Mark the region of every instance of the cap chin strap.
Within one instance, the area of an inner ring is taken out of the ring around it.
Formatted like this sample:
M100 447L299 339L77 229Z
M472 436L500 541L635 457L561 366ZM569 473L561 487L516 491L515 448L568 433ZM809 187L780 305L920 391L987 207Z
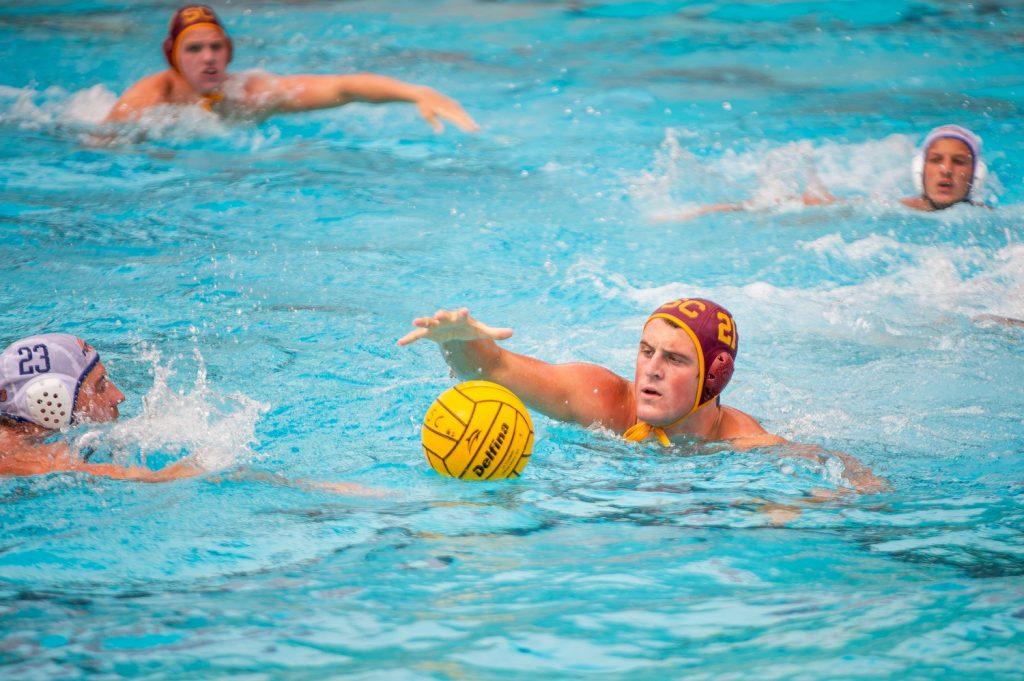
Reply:
M692 409L668 425L659 427L643 421L639 421L624 432L623 436L627 441L640 442L644 441L652 435L656 436L661 445L665 447L671 446L671 441L666 432L679 424L714 398L714 396L702 404Z
M201 95L201 99L200 106L205 110L212 113L213 106L224 99L224 95L219 92L213 92Z

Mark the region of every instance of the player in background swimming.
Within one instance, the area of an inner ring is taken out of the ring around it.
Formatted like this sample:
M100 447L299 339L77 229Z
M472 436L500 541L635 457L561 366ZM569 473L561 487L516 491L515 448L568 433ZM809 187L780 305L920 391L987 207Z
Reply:
M965 128L955 125L944 125L933 129L927 135L912 163L912 176L919 195L900 199L903 205L916 210L928 212L942 210L961 204L980 206L986 205L973 199L981 194L988 170L982 158L982 141L977 135ZM657 219L661 221L679 221L692 219L709 213L751 211L764 207L750 202L709 205ZM845 202L832 195L811 167L809 171L807 189L801 198L804 205L813 206Z
M982 140L969 129L954 125L942 125L929 132L913 162L912 175L920 195L901 199L902 204L917 210L926 211L942 210L963 203L978 206L985 206L971 197L981 195L988 168L982 158Z
M479 378L496 382L515 392L526 404L552 418L588 426L596 424L623 435L627 440L640 441L653 437L664 445L695 440L725 441L738 450L773 446L778 453L823 462L829 455L818 447L793 444L765 430L753 417L737 409L721 405L719 396L732 376L738 341L737 329L731 313L712 301L694 298L670 301L653 312L643 327L632 382L606 368L589 363L553 364L503 349L494 341L510 338L512 329L491 327L472 318L467 309L438 311L432 316L414 319L416 329L397 341L401 347L426 338L438 344L447 363L462 379ZM847 479L857 491L872 492L884 489L885 483L851 455L831 453L843 462Z
M276 113L305 111L342 106L355 101L372 103L407 102L415 104L423 117L438 133L443 130L444 119L471 133L479 127L456 101L430 88L375 74L300 75L282 76L261 72L228 74L227 67L233 56L232 41L213 10L206 5L189 5L180 8L173 15L163 49L169 68L141 79L122 94L106 118L107 122L137 120L144 111L160 105L196 105L221 115L245 117L265 117Z

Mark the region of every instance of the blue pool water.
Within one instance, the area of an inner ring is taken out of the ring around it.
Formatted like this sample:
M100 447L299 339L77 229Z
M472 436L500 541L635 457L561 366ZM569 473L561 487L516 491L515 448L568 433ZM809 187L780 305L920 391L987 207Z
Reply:
M108 151L81 142L125 86L162 65L159 45L172 4L13 1L0 8L0 255L0 343L40 330L77 332L100 349L111 375L129 397L120 423L71 433L101 459L161 466L188 453L212 470L204 478L149 486L72 475L0 480L0 663L5 679L94 676L421 679L574 677L587 673L604 678L1018 678L1024 665L1024 329L988 321L985 315L1024 318L1022 7L1012 2L707 3L617 2L235 2L216 6L235 37L236 67L285 72L374 71L433 86L461 100L485 130L434 136L411 107L361 105L252 123L223 123L200 112L155 112L139 125L133 142ZM434 346L394 347L414 315L466 304L483 320L517 329L507 347L556 361L591 360L630 376L641 322L653 307L680 294L712 297L735 313L741 337L738 370L724 398L787 438L850 452L892 482L892 492L824 504L805 504L807 491L840 483L841 469L716 448L664 451L535 416L536 450L522 480L469 485L434 475L419 450L419 421L433 397L452 383ZM918 215L896 204L912 191L909 164L923 131L947 121L968 125L985 139L991 210L963 208ZM705 203L750 198L767 209L675 222L663 219ZM793 205L811 169L846 203L821 209ZM354 482L388 491L386 498L349 498L288 481ZM770 523L765 504L796 507L801 513L781 527Z

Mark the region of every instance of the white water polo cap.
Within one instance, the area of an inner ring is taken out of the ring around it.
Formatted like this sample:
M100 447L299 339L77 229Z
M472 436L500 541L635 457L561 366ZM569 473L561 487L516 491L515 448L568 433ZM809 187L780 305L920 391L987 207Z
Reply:
M956 139L965 143L971 151L973 159L973 171L971 185L967 197L980 195L987 175L987 167L982 158L982 141L980 137L968 129L957 125L948 124L934 128L927 135L913 161L912 168L912 175L916 190L923 195L924 189L923 173L928 152L933 143L940 139Z
M99 360L97 351L80 338L69 334L39 334L13 343L0 354L0 415L19 421L30 422L48 429L58 430L71 424L73 411L82 382Z

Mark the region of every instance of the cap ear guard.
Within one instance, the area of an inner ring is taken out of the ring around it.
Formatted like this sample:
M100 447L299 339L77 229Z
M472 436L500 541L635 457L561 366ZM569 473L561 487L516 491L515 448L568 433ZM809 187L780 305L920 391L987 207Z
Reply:
M911 169L912 173L912 177L916 193L923 196L924 190L923 176L924 168L924 152L922 151L914 155Z
M707 371L705 378L701 404L706 403L721 393L730 380L734 370L734 359L728 352L721 351L713 360Z
M73 393L66 383L69 379L63 379L55 374L43 375L28 382L23 389L24 401L24 412L30 421L45 428L56 430L64 428L71 424L74 401Z
M988 172L987 166L984 161L979 159L976 164L974 175L972 179L971 188L968 197L977 197L983 195L985 182L987 178Z

